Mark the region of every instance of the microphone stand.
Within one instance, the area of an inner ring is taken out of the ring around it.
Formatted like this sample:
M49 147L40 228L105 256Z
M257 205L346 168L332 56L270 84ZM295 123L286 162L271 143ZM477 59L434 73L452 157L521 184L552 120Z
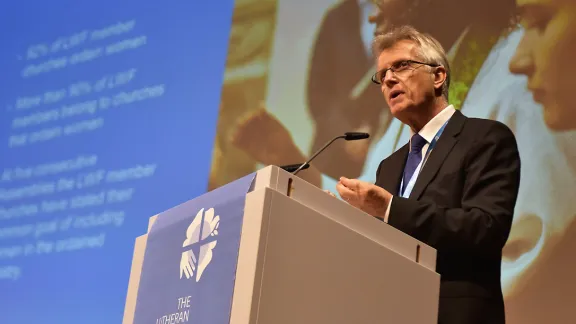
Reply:
M293 174L295 175L299 172L305 167L317 156L335 141L342 138L346 140L347 141L351 141L364 139L369 138L370 135L368 133L354 132L348 132L343 135L337 136L327 143L320 149L316 152L304 163L298 168L295 170Z
M346 138L346 136L345 135L341 135L334 138L330 141L327 143L313 155L305 162L292 173L295 175L296 175L307 165L317 156L335 141L342 138Z

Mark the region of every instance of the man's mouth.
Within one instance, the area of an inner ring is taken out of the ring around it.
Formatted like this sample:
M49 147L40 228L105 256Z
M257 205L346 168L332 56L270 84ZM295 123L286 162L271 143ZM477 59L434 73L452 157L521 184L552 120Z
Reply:
M401 91L402 90L395 90L393 91L389 94L390 101L391 100L392 100L398 97L405 92Z

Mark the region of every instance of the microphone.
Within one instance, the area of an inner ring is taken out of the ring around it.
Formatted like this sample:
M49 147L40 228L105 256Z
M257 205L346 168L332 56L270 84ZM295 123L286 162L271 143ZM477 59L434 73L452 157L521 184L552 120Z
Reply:
M355 140L359 140L369 138L369 134L368 133L356 132L348 132L343 136L345 136L344 139L348 141Z
M342 138L348 141L359 140L369 138L370 135L368 133L354 132L347 132L343 134L345 135L340 135L335 137L327 143L310 157L310 158L296 169L292 174L296 175L302 170L309 167L309 163L317 156L335 141Z

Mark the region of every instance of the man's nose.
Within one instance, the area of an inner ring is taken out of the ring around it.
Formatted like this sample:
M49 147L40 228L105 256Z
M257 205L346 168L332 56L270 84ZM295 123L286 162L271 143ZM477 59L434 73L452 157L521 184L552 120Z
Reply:
M399 82L398 81L398 80L392 71L388 70L390 71L387 71L383 79L383 83L388 87L390 88Z

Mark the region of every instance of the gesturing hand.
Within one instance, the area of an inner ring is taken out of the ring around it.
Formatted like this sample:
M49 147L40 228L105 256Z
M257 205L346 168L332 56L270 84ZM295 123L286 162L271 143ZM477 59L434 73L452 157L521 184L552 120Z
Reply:
M392 196L389 192L382 188L370 183L354 179L348 179L342 176L336 187L337 190L343 200L354 206L375 217L384 218L388 204Z

